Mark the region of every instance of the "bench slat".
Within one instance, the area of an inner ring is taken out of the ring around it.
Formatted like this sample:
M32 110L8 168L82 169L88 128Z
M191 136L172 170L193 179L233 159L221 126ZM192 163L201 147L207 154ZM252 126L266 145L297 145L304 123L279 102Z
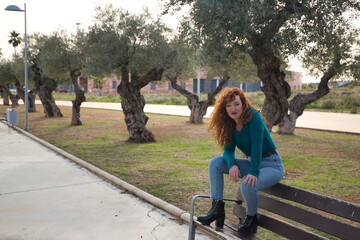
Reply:
M264 215L260 213L258 213L259 226L260 226L278 234L287 238L295 240L311 239L316 240L325 240L326 238L320 236L314 233L305 230L293 225L269 216ZM234 214L240 213L244 211L245 207L242 206L238 204L234 204Z
M259 194L259 207L295 221L329 234L339 237L343 239L353 239L354 236L360 236L360 228L355 227L321 215L306 210L271 198Z
M344 201L332 198L322 195L304 190L289 186L279 183L273 187L262 191L281 198L289 200L311 207L351 220L358 222L360 222L360 206Z

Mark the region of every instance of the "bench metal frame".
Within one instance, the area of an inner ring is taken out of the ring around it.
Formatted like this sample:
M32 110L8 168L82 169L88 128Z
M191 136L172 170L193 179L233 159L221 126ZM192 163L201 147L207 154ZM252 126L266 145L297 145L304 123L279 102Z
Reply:
M188 240L194 240L195 238L195 233L196 227L194 223L194 208L195 200L198 198L206 198L210 199L211 198L210 196L202 195L196 195L192 197L191 202L190 220L189 231ZM241 201L236 199L226 199L226 198L222 200L225 201L230 201L234 202L238 204L241 204Z

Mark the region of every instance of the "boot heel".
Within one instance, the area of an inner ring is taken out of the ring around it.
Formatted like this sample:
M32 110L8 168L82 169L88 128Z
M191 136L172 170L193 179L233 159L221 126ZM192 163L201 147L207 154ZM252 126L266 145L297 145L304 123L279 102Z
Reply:
M216 219L215 226L219 228L223 228L225 219L225 215L222 216Z
M255 226L254 230L253 228L253 233L257 233L257 226Z
M224 207L225 203L221 200L217 201L218 200L213 199L212 203L212 207L210 210L207 214L208 215L200 216L196 219L204 225L211 225L209 224L216 220L216 227L218 227L222 228L224 224L225 214Z

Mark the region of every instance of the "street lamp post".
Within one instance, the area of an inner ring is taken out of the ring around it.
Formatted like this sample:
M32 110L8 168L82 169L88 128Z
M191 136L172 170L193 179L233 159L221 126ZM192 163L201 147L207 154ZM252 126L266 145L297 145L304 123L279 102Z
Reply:
M25 130L28 131L28 77L27 58L27 33L26 10L26 3L24 3L24 10L20 9L18 6L14 5L9 5L9 6L5 8L5 10L10 11L24 12L25 18L25 104Z

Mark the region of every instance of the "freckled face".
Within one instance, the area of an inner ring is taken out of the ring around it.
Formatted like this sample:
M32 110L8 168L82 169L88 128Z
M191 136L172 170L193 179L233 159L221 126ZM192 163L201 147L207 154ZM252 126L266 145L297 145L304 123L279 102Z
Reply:
M242 113L242 103L239 96L237 94L234 100L235 101L229 102L226 105L226 110L229 117L233 119L237 122L238 122L240 117Z

